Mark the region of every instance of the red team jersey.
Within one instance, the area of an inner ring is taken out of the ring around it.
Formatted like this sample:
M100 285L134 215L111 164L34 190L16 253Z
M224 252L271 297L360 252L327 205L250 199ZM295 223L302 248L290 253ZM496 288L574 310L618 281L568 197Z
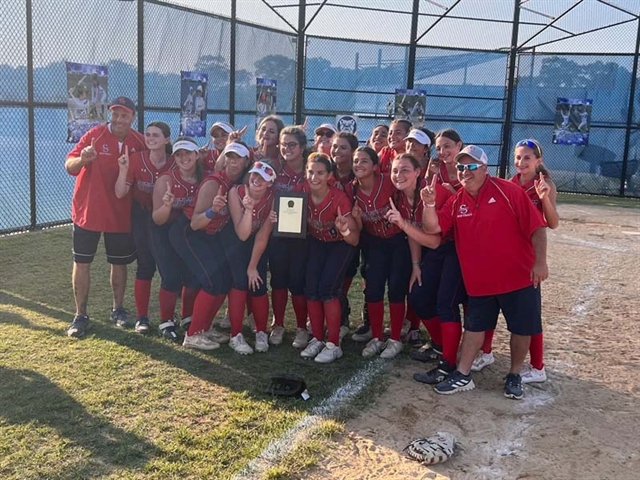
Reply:
M301 173L296 173L285 163L283 163L283 167L278 174L274 183L274 189L277 191L283 191L290 192L294 190L297 185L301 184L305 181L306 175L304 168Z
M95 149L98 155L97 159L81 168L78 173L71 173L76 179L72 201L72 219L75 224L89 231L121 233L130 231L131 196L128 195L121 199L116 198L114 186L119 174L118 158L122 155L127 147L130 154L146 150L144 136L137 131L131 130L120 146L118 139L111 132L109 123L93 127L87 131L67 156L67 159L81 156L82 149L89 146L95 139Z
M382 238L390 238L401 232L399 227L387 221L385 215L390 209L389 198L395 198L397 190L388 175L377 175L374 181L374 185L370 195L365 195L356 183L348 184L346 193L350 198L354 198L354 202L359 206L362 211L362 221L364 229L370 234ZM356 191L354 196L354 187Z
M403 152L397 152L389 146L385 146L378 152L379 162L379 172L383 174L389 174L391 170L391 164L393 160L398 154Z
M204 175L207 176L212 175L215 171L215 166L219 157L220 153L217 149L207 149L206 156L203 161L200 162L203 169Z
M149 157L149 151L146 150L141 152L137 152L130 156L130 162L126 182L131 187L133 187L133 199L148 211L152 211L152 194L155 183L160 176L166 173L174 167L174 157L170 156L166 159L166 163L161 169L157 169L151 161Z
M268 219L273 205L274 195L273 189L269 188L266 193L260 201L254 205L252 212L252 224L251 235L254 235ZM244 213L246 209L242 203L242 200L246 194L247 187L243 184L238 186L236 192L240 201L243 213Z
M449 183L455 190L459 190L462 186L459 180L450 180L448 172L445 165L443 161L440 161L438 174L437 177L437 182L442 184L443 183Z
M492 177L488 175L476 199L462 189L449 199L438 213L438 218L443 235L453 230L458 255L460 260L465 286L470 296L488 296L511 292L532 285L530 275L535 259L531 236L537 229L547 226L544 221L522 189L510 181Z
M535 183L536 177L526 184L520 184L520 174L517 174L510 180L520 186L525 192L534 205L543 216L543 207L542 202L539 197L535 188Z
M208 176L203 179L194 195L194 200L184 208L184 213L187 218L191 219L193 215L195 207L195 199L197 199L199 192L203 185L210 181L216 181L219 185L218 195L226 195L234 184L231 181L227 176L226 172L224 170ZM205 232L212 235L222 230L222 229L227 223L230 217L230 213L227 204L220 211L215 213L214 217L211 219L205 228Z
M351 215L352 204L347 195L342 191L336 187L330 187L326 196L317 206L313 201L307 182L300 190L309 192L307 211L308 230L310 235L319 240L325 242L333 242L340 241L344 238L335 226L335 220L338 214L338 208L343 216Z
M169 171L166 175L170 178L171 191L174 196L171 213L167 223L175 221L182 211L186 212L187 208L192 208L192 206L195 201L197 191L199 187L199 183L192 184L183 179L180 174L179 170L176 168Z

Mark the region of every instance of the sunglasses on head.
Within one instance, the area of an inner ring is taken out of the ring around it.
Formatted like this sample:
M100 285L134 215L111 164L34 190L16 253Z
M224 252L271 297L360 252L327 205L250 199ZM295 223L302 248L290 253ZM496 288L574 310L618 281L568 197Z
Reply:
M317 136L322 137L331 138L334 136L334 132L328 131L322 131L317 133Z
M529 148L533 150L536 154L536 156L542 156L542 154L540 146L534 141L530 139L520 140L516 145L516 148L524 146Z
M261 162L256 162L254 165L255 168L258 168L264 170L265 173L270 176L274 174L274 170L269 166L268 165Z
M484 165L485 164L478 163L462 164L458 163L455 167L456 167L457 171L462 172L466 170L470 171L474 171L479 169L480 167Z

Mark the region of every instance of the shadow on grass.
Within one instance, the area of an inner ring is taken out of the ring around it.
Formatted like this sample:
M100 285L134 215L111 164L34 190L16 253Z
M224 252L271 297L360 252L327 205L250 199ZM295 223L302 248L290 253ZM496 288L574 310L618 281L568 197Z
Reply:
M91 414L80 404L59 387L41 374L27 369L14 369L0 366L0 384L12 387L0 389L0 417L10 424L32 424L45 426L56 430L60 436L71 441L74 445L90 452L89 458L78 454L78 461L72 471L65 471L54 478L62 479L87 478L106 473L117 468L139 468L152 458L162 453L158 448L136 435L115 427L108 422Z

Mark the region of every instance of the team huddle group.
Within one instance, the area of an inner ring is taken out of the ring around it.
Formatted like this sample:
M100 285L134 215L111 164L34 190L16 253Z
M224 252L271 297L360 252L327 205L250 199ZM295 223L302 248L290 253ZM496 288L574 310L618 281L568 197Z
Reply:
M293 344L302 357L328 364L342 357L341 341L349 332L349 290L360 267L364 297L363 322L351 335L351 340L364 343L363 357L395 358L408 343L411 357L434 367L413 376L417 381L434 385L437 393L450 394L475 388L471 373L493 363L492 339L499 313L503 313L510 333L511 363L503 391L508 398L523 398L523 383L545 381L541 312L540 283L547 278L546 227L557 227L556 188L543 164L540 143L530 138L517 143L514 152L515 177L508 181L489 175L487 154L478 146L464 144L457 132L450 129L435 133L402 120L376 125L363 147L356 136L326 123L315 129L313 142L307 140L306 126L285 126L278 116L264 117L256 130L255 147L242 141L244 131L222 121L211 126L209 143L201 149L193 138L179 137L172 142L169 125L160 121L148 124L143 135L130 128L135 119L135 104L124 96L110 104L111 121L88 131L66 157L65 169L77 178L72 201L75 317L67 332L70 337L83 337L89 327L87 312L91 263L103 234L113 293L112 321L119 327L130 327L129 315L123 306L128 264L138 261L134 289L137 333L147 334L151 329L148 312L152 279L157 268L160 278L158 330L165 339L178 342L178 328L183 330L185 347L211 351L226 343L240 355L264 352L283 342L285 311L290 295L297 327ZM279 191L307 193L307 235L303 238L274 237L274 198ZM255 335L252 347L242 333L246 311ZM212 323L226 299L227 314L217 330ZM430 340L423 346L419 325L426 327ZM389 328L384 330L386 292ZM179 294L181 313L175 312Z

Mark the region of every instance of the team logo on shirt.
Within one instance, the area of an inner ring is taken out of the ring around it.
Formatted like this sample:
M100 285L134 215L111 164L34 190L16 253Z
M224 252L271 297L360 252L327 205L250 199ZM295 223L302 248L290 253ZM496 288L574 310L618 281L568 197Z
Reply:
M489 204L496 203L496 202L495 198L491 197L488 202Z
M108 144L104 143L102 146L102 149L103 153L109 153L109 149Z
M470 213L468 208L466 204L462 204L459 206L457 218L467 217L472 216L472 213Z

